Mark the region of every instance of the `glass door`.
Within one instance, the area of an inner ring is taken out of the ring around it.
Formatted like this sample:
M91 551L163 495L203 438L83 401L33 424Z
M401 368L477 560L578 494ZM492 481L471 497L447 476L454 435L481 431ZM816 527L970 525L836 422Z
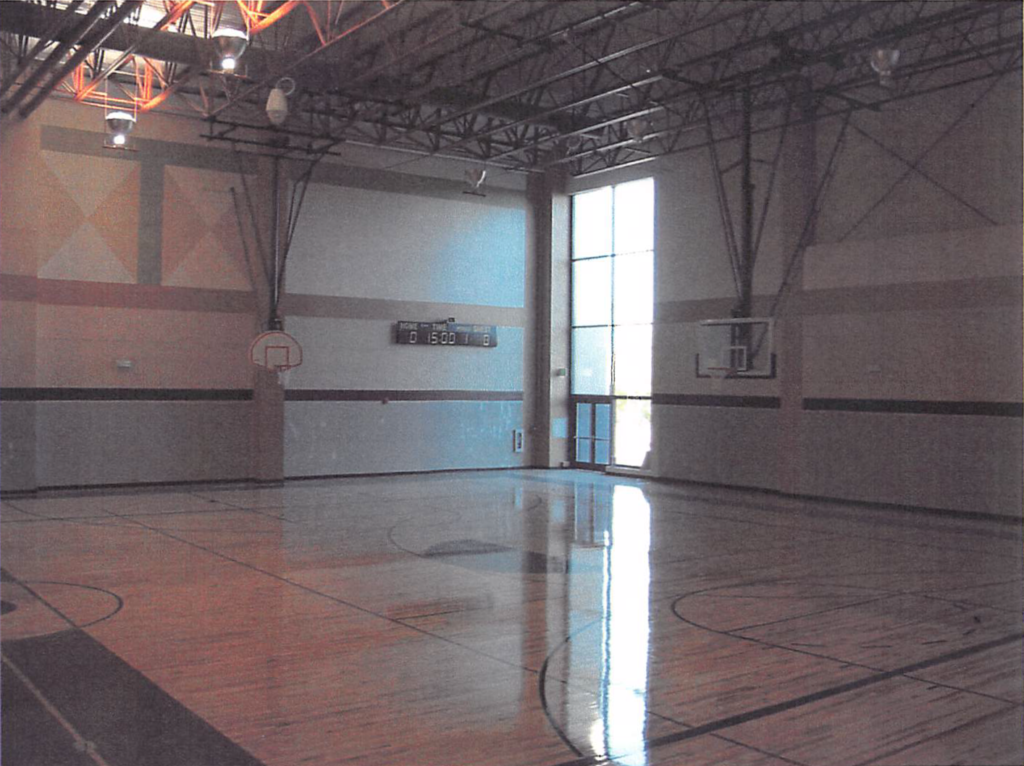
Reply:
M641 467L650 448L653 298L654 183L651 178L580 193L573 197L572 274L572 391L575 442L574 463L577 467L601 468L612 463Z

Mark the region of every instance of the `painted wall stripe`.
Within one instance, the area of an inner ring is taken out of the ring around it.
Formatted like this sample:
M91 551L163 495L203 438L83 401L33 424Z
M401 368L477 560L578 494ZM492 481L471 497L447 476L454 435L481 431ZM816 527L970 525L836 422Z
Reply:
M4 274L0 282L0 299L15 301L34 301L44 305L78 306L229 313L255 313L256 305L252 293L245 291L97 282L43 279L28 276Z
M137 279L140 284L160 285L162 276L162 217L164 197L164 167L162 163L150 160L141 162L139 211L138 222L138 244Z
M325 389L309 390L294 389L285 391L285 401L380 401L384 400L395 401L523 401L523 391L484 391L462 390L397 390Z
M859 315L902 311L951 310L1000 307L1019 307L1024 296L1024 286L1018 277L988 277L984 278L958 280L804 290L792 293L786 311L788 316L818 316L848 314ZM660 301L655 307L656 322L666 323L691 323L705 319L728 317L735 300L730 298ZM768 312L770 297L754 296L753 316L763 316Z
M490 324L509 327L522 327L526 325L527 313L524 308L395 300L336 296L321 296L305 294L288 294L282 297L282 308L286 315L319 318L363 319L395 321L402 320L430 321L455 316L458 322L476 324Z
M1013 402L910 400L828 398L804 398L803 409L809 411L865 412L874 413L957 415L1011 417L1024 417L1024 404Z
M50 401L251 401L254 393L249 389L156 389L134 388L31 388L4 387L0 389L0 401L29 401L33 402Z
M775 409L780 409L780 397L764 396L719 395L693 394L653 394L651 398L653 404L680 406L720 407L729 407Z

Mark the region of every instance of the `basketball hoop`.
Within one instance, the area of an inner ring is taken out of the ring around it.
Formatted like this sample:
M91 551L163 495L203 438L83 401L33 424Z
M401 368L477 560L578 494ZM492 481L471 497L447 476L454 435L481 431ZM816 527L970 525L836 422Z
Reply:
M738 368L732 367L725 367L715 366L713 367L707 367L706 372L710 377L721 378L726 378L735 376L738 371Z
M302 364L302 347L295 338L286 332L279 330L273 330L262 333L255 338L249 349L249 359L254 365L277 372L279 384L283 386L287 383L288 374L291 369Z

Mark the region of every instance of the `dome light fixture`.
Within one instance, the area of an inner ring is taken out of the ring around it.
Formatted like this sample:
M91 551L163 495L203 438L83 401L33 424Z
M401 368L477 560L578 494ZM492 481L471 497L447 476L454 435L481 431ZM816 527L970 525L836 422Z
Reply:
M112 146L118 148L127 148L128 136L135 127L136 117L132 114L128 112L120 110L106 112L105 120L109 134L109 141Z
M879 84L884 87L891 88L893 85L893 76L894 70L899 61L900 55L899 49L895 48L878 47L871 52L869 61L872 69L879 77Z
M227 27L222 27L213 32L212 38L215 54L221 70L228 72L234 72L240 58L247 48L249 41L249 36L246 31Z

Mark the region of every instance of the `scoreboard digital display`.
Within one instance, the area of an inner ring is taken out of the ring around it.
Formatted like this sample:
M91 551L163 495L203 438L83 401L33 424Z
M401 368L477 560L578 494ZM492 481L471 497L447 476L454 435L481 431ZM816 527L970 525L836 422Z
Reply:
M396 343L406 345L459 346L470 346L492 348L497 346L496 325L463 324L450 322L419 322L401 321L396 323L395 334Z

